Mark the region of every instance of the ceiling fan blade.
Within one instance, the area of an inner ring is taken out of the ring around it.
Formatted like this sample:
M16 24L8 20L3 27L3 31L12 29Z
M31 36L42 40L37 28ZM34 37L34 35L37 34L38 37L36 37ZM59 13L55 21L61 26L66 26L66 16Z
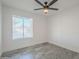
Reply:
M37 3L44 7L44 6L40 1L36 0L35 0Z
M53 0L47 5L50 6L56 2L57 1L59 0Z
M41 10L45 8L36 8L38 9L33 9L36 10Z
M60 10L57 8L49 8L47 9L54 10Z

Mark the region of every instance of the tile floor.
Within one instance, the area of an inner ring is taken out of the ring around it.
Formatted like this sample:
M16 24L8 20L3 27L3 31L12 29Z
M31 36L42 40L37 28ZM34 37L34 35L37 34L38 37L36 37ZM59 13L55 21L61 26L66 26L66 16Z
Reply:
M52 44L46 43L42 44L41 44L29 47L20 49L13 51L8 52L4 54L3 53L2 59L73 59L76 58L74 59L79 59L79 55L78 53L74 52L71 51L57 46ZM76 57L77 55L78 57ZM1 58L0 57L0 59L1 59Z

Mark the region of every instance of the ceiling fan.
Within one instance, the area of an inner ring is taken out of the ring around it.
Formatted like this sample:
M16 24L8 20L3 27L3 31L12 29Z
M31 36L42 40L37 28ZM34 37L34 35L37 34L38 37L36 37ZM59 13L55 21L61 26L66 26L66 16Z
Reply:
M50 8L50 6L54 4L54 3L58 1L59 0L53 0L48 4L47 0L46 2L43 3L45 4L43 4L38 0L34 0L44 8L38 8L33 10L44 10L44 13L47 14L48 12L48 10L56 10L57 12L58 8Z

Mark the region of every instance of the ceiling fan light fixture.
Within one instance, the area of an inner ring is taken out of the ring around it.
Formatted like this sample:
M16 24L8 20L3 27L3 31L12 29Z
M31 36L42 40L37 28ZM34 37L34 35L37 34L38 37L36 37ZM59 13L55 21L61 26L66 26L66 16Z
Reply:
M48 11L51 10L56 10L57 11L59 9L55 8L51 8L49 7L58 1L59 0L52 0L49 4L47 1L43 3L42 4L39 0L35 0L36 2L42 6L42 8L38 8L34 10L44 10L42 11L46 14L44 15L48 14Z
M48 9L44 9L44 13L47 14L48 13Z

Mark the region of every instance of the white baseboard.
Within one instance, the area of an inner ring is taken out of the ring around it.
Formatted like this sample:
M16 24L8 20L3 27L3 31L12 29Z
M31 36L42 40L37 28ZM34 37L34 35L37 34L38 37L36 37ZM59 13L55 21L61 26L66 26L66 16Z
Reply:
M25 45L21 47L10 49L7 50L2 52L2 54L7 52L10 51L11 51L23 48L36 45L48 42L46 41L41 41L39 42L35 42L32 44Z
M56 42L49 41L48 43L57 45L58 46L69 50L79 53L79 50L75 49L76 48L73 49L63 45Z

